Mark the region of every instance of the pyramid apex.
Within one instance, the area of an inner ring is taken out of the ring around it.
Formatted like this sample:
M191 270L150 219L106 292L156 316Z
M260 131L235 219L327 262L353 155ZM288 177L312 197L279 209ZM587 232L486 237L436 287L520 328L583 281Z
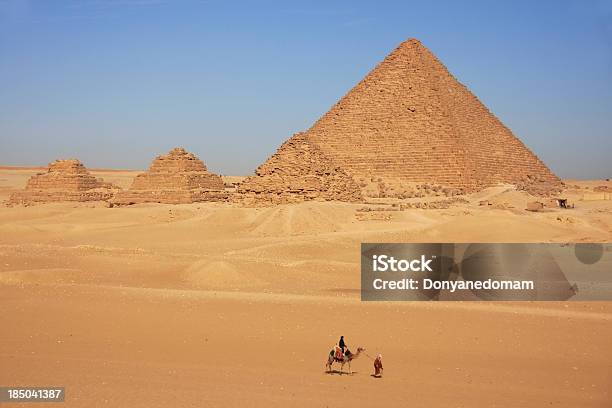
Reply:
M422 45L421 41L415 38L410 38L406 40L401 44L404 45Z
M406 40L399 44L395 51L419 50L427 50L427 49L422 43L422 42L415 38L411 38Z
M182 147L176 147L172 149L169 152L170 155L184 154L188 152Z

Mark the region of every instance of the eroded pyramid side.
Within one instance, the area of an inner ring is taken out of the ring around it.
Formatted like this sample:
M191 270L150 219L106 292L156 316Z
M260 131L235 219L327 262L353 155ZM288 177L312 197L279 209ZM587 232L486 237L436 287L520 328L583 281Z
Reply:
M325 155L319 148L308 141L304 133L297 133L281 145L279 149L263 164L256 170L255 175L249 177L238 187L239 199L248 201L278 203L284 203L308 200L320 200L359 201L361 197L360 188L351 177Z

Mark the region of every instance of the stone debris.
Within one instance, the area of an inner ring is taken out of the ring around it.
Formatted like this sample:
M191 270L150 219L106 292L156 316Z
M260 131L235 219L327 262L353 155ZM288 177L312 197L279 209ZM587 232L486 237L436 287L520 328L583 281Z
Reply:
M362 194L367 197L372 198L391 198L402 199L432 197L450 197L465 194L465 190L461 188L450 188L434 184L421 184L411 185L408 183L399 183L395 180L391 181L387 179L388 184L380 178L372 178L369 184L363 178L359 178L359 185L362 189Z
M541 202L536 202L538 201L534 202L531 202L527 203L526 208L527 211L537 212L543 210L544 206L545 205Z
M433 195L449 196L471 192L500 183L512 184L532 194L545 195L555 194L563 187L560 179L535 155L463 85L456 80L436 57L417 40L412 39L401 44L308 130L291 138L238 189L250 197L275 203L316 199L352 201L368 196L405 198ZM438 186L437 190L405 188L414 182Z
M220 176L209 172L203 162L194 155L181 148L175 148L166 155L159 156L154 159L147 172L137 175L130 188L116 195L112 201L113 205L125 205L150 202L174 204L189 203L205 201L228 201L229 194L224 189L224 184Z
M403 203L399 206L401 210L410 209L447 209L454 205L459 204L467 204L470 202L464 198L460 197L455 197L447 199L435 201L425 202Z
M388 213L382 212L356 212L355 217L357 221L389 221L393 219L392 215Z
M390 206L378 207L361 207L356 209L355 211L358 212L388 212L399 211L401 210L399 204L394 204Z
M47 171L33 176L29 179L24 190L13 193L8 200L9 205L16 204L29 205L41 203L72 201L82 202L91 201L107 201L120 191L119 187L92 176L80 161L75 159L67 159L65 160L57 160L49 164Z
M566 187L561 181L557 182L530 175L527 175L522 177L520 181L515 183L517 190L521 190L535 196L545 196L550 197L558 194Z
M610 186L601 185L593 188L593 191L596 192L605 192L612 193L612 187Z
M457 204L469 204L468 200L462 197L454 197L445 199L433 201L423 202L395 203L389 206L380 206L368 207L366 206L358 208L354 211L361 213L370 212L387 212L402 211L412 209L447 209Z

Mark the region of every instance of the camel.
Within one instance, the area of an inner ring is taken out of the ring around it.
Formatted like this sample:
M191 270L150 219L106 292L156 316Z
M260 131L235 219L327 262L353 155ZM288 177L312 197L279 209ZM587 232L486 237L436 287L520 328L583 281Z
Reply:
M365 349L360 347L359 346L356 353L352 353L347 349L343 355L341 359L336 356L336 347L334 347L328 355L328 359L326 365L326 370L328 373L332 371L332 365L335 361L341 364L340 373L343 373L343 368L346 363L348 363L349 370L348 373L352 375L351 368L351 361L359 356Z

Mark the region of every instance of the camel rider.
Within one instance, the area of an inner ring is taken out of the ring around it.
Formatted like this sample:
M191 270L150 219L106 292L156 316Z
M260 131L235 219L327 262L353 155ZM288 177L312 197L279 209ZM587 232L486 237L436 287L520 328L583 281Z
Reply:
M341 336L339 342L338 341L338 345L342 350L343 355L346 347L347 347L344 340L344 336Z

